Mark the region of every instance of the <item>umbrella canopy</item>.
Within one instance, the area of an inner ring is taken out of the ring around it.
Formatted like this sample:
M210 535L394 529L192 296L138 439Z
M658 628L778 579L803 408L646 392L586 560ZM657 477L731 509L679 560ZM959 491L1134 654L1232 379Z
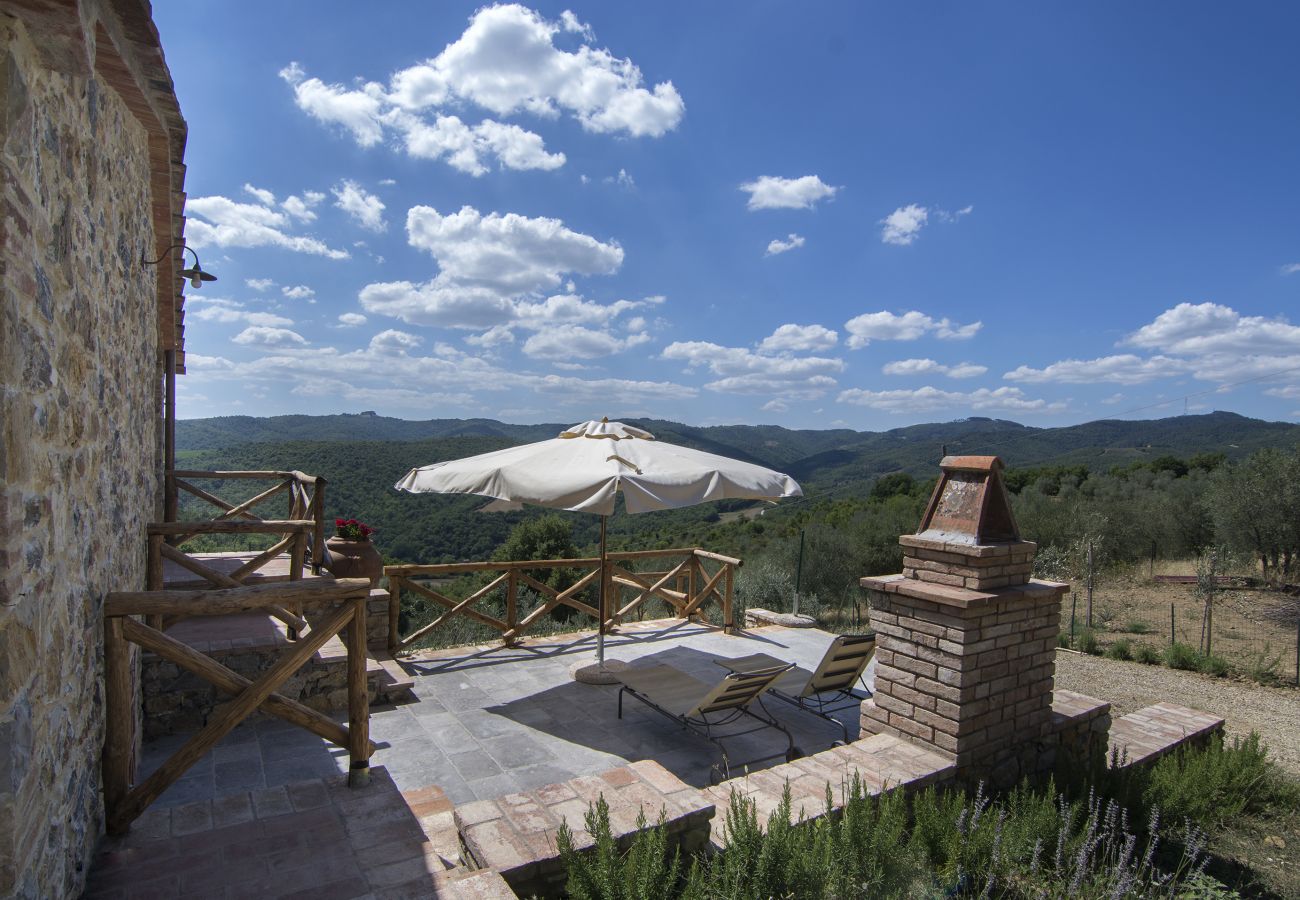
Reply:
M601 514L600 558L603 571L606 557L606 518L615 511L615 495L622 491L628 513L673 509L721 499L750 499L775 500L803 495L800 486L787 475L760 466L656 440L649 431L604 419L581 423L563 431L557 438L412 469L394 487L400 491L473 494L493 499L485 510L515 509L524 504ZM604 652L604 624L606 617L605 578L601 578L596 672L574 673L582 681L609 683Z
M764 467L656 440L649 432L617 422L588 421L565 430L557 438L413 469L394 486L401 491L476 494L496 500L488 509L504 509L523 504L608 515L614 512L616 492L622 491L628 513L679 508L721 499L778 499L801 496L800 486L789 476Z

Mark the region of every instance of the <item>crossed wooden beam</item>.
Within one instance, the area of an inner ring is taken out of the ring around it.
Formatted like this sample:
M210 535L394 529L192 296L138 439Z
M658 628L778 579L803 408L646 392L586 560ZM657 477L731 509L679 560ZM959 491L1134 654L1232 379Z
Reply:
M368 780L368 762L375 748L369 737L369 716L366 673L366 608L370 587L369 579L343 579L336 581L300 581L202 591L171 590L110 593L105 601L106 733L103 760L103 776L109 833L124 833L133 820L233 728L259 708L349 750L351 785L360 786ZM235 698L145 780L134 785L135 691L129 644L134 643L198 675ZM141 615L154 622L153 617L224 615L294 605L318 605L324 603L340 604L340 608L318 627L314 627L254 682L187 645L131 617ZM344 726L290 698L275 692L333 636L346 631L349 724Z

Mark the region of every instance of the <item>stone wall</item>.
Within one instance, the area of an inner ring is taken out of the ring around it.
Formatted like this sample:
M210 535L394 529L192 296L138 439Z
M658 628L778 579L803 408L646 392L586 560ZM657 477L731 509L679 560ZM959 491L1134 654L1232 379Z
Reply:
M0 453L0 788L0 896L53 897L78 895L102 823L99 765L103 735L101 603L106 591L144 587L143 526L154 517L159 488L159 430L158 327L154 270L140 266L141 251L154 248L146 132L118 95L99 76L52 72L36 43L55 38L0 13L0 311L3 449Z

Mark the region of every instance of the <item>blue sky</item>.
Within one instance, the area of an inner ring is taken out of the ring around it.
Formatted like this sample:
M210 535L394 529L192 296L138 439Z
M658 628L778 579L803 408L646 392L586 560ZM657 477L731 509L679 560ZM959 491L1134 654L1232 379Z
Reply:
M750 423L871 429L983 415L1043 426L1225 409L1270 419L1300 419L1300 228L1298 8L1289 4L1129 3L659 3L655 4L255 3L163 0L153 9L188 124L188 242L220 280L188 295L186 321L188 373L178 381L181 417L375 411L404 418L485 417L524 422L649 415L697 424Z

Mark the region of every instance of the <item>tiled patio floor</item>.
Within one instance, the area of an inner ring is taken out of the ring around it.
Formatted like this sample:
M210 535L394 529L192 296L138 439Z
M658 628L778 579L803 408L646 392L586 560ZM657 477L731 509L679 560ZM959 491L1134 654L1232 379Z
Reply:
M653 759L691 785L706 786L719 753L711 743L679 729L633 699L626 700L623 720L617 719L617 687L576 684L568 672L572 664L594 659L594 634L579 638L539 639L513 649L478 648L443 651L402 662L415 681L413 702L372 709L371 737L380 746L372 762L385 767L401 791L437 784L454 804L492 798L607 770L640 759ZM238 727L159 800L162 805L176 805L333 775L346 769L346 752L280 720L263 720ZM716 628L675 620L630 625L607 640L607 657L631 662L652 656L712 682L725 673L711 660L763 652L814 669L834 636L814 629L761 628L729 636ZM826 749L842 736L839 728L784 703L769 700L766 708L789 728L805 754ZM729 743L732 761L784 752L785 739L772 729ZM175 735L143 745L142 776L152 770L190 736ZM842 714L852 739L858 733L855 707ZM752 768L780 763L779 755Z

